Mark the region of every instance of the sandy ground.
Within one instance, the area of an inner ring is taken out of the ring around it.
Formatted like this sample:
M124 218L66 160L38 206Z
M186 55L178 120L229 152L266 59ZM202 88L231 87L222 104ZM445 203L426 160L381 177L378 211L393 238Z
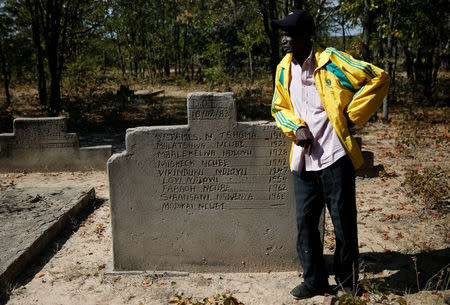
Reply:
M232 292L234 296L246 305L285 304L322 304L324 297L319 296L306 300L296 301L291 298L288 291L301 282L300 272L231 273L193 273L182 276L160 276L150 273L127 275L105 275L105 265L112 263L112 249L108 186L108 180L105 172L39 173L0 174L0 183L4 186L15 187L56 186L90 186L95 188L96 194L103 202L79 223L75 224L74 230L55 242L54 249L42 256L38 262L21 276L21 283L12 285L9 304L167 304L170 297L178 293L199 300L221 293ZM363 149L375 152L375 164L383 164L386 173L383 177L369 178L357 178L357 195L359 239L363 272L361 278L385 278L399 294L403 294L409 304L444 304L449 295L450 291L437 289L438 283L426 281L433 275L438 279L440 268L448 267L449 259L448 252L450 239L448 214L431 210L425 210L420 201L414 203L401 185L405 169L415 164L419 166L439 164L448 170L448 133L445 126L437 125L446 136L447 142L434 141L435 145L425 145L410 158L406 158L394 148L398 131L386 128L380 123L373 123L360 131L363 135ZM325 253L332 253L335 241L328 218L325 240ZM416 271L420 273L420 292L417 291ZM448 280L449 271L444 269L443 278ZM414 267L414 257L417 257L417 271ZM330 283L334 282L330 275Z

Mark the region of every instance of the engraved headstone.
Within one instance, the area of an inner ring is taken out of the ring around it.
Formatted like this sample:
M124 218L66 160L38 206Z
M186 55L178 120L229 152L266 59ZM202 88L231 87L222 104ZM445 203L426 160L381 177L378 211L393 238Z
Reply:
M274 123L264 121L254 122L236 122L235 104L232 93L194 93L188 95L188 125L143 127L128 129L126 136L126 151L112 156L108 162L113 241L114 270L246 271L291 270L300 268L295 248L297 231L294 193L288 164L290 143Z
M66 117L56 117L54 118L19 118L14 120L13 125L13 133L4 134L0 134L0 172L25 171L66 171L89 170L104 170L106 167L106 162L111 155L112 149L110 145L80 148L77 134L73 133L67 133Z

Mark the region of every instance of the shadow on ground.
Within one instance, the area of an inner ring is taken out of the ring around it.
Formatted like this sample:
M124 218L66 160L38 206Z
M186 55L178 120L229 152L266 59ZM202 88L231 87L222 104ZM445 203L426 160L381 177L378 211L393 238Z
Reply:
M422 290L445 290L449 288L448 285L450 278L450 247L445 249L435 250L413 254L404 254L396 252L381 253L377 252L362 253L360 256L360 263L364 271L376 274L386 270L390 270L394 272L390 276L379 278L384 280L388 285L388 289L393 290L399 293L413 293Z
M87 219L89 215L105 203L106 199L99 198L95 198L91 203L78 214L76 218L71 219L69 224L58 236L54 241L49 244L46 248L34 261L34 263L25 267L21 274L17 275L16 279L12 282L8 284L5 290L0 287L0 305L4 305L8 302L10 293L14 288L26 285L28 283L33 279L36 274L40 272L43 268L74 233L76 233L79 227L80 223Z
M445 249L435 250L413 254L405 254L397 252L368 252L360 254L360 283L364 282L363 272L375 275L370 277L370 283L377 287L381 291L392 291L399 295L415 293L424 290L433 291L449 289L450 273L450 247ZM333 259L332 255L326 255L325 260L327 264L328 270L332 270L332 263ZM387 276L382 276L387 273L391 274Z

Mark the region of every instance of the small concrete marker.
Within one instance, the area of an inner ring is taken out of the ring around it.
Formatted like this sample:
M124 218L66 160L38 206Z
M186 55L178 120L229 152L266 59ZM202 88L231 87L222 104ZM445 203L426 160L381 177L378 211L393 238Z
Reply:
M56 117L54 118L18 118L13 121L13 133L8 133L0 134L0 172L12 172L25 171L29 172L38 171L70 171L93 170L105 170L107 161L112 153L111 145L96 146L90 147L79 147L78 135L74 133L67 133L67 123L65 117Z

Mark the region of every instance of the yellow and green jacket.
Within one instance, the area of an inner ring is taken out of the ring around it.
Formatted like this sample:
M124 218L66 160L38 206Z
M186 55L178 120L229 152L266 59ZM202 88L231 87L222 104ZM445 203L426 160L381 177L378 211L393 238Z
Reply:
M389 77L385 71L371 64L357 60L345 53L332 48L327 48L326 50L315 52L315 69L313 75L318 92L329 119L346 151L351 159L355 169L359 168L364 162L361 151L356 141L350 134L344 112L346 112L351 122L357 125L363 125L380 106L388 91L389 85ZM278 127L290 138L294 141L296 137L296 129L307 125L302 118L295 115L289 93L289 86L291 79L290 67L293 53L288 53L282 60L276 70L275 87L271 111ZM291 150L290 161L292 158L292 148Z

